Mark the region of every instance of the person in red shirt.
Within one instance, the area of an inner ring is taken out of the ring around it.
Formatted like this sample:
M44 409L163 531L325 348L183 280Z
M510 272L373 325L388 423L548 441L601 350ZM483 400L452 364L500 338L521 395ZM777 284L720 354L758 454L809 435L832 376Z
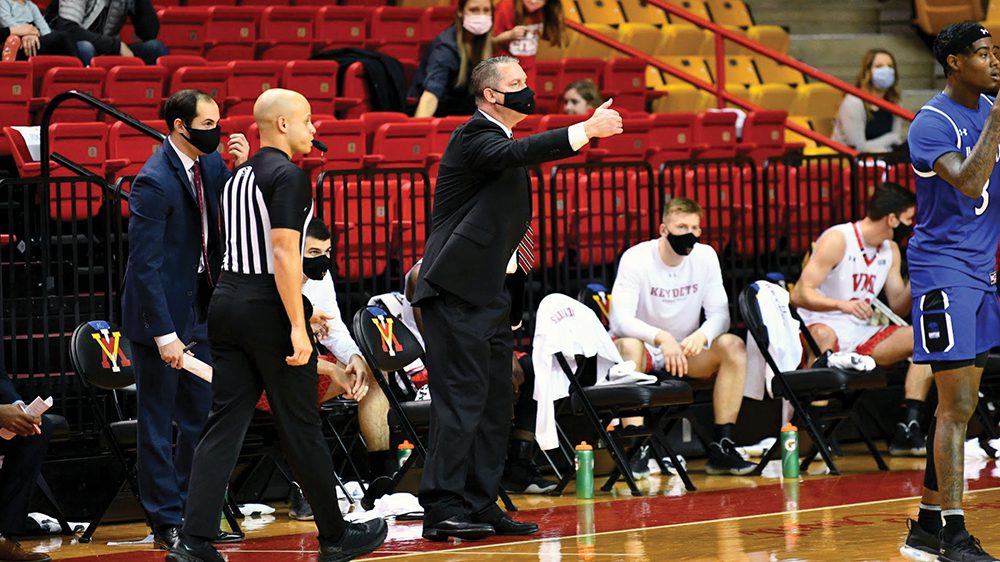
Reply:
M522 68L528 76L527 83L532 85L535 80L535 60L540 40L545 40L555 46L561 46L568 42L561 2L557 0L501 0L494 8L494 23L493 27L495 56L508 55L518 58Z

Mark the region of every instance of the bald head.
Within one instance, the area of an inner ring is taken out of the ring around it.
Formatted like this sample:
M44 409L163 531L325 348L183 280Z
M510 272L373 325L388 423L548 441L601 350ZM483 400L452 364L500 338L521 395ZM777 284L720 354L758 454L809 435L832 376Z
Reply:
M315 130L311 122L311 109L308 100L301 94L291 90L275 88L264 91L256 100L253 111L253 115L260 134L262 146L270 146L284 150L290 154L306 154L312 149L311 144Z

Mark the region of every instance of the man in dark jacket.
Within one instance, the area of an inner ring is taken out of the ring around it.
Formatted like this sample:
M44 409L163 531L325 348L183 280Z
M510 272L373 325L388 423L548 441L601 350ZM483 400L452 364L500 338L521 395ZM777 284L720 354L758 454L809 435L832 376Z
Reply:
M534 110L534 93L527 87L525 73L513 57L497 57L482 62L472 71L471 82L478 110L469 121L456 129L442 157L432 215L433 230L428 238L413 303L421 309L431 396L431 420L428 453L420 488L420 502L425 511L423 536L433 541L454 537L471 540L494 535L523 535L538 531L537 525L513 521L495 505L504 464L512 403L512 363L511 298L504 288L506 275L531 269L531 185L526 167L571 156L592 139L622 133L622 117L605 102L588 121L513 141L511 129Z
M194 450L211 408L212 385L182 370L186 344L198 343L190 352L204 362L211 362L207 330L207 304L221 267L222 253L218 213L220 192L231 175L216 149L220 142L218 105L208 94L194 90L181 90L166 100L163 113L170 132L162 147L150 157L131 186L129 236L130 250L122 298L122 333L131 341L138 399L138 473L141 500L152 522L155 545L166 549L176 546ZM228 147L238 164L247 159L249 145L242 135L232 135ZM179 437L173 447L174 423Z
M48 5L47 17L53 30L66 32L76 41L79 55L86 66L95 55L111 55L136 56L153 65L158 57L168 54L167 48L157 37L159 30L159 21L151 0L57 0ZM127 45L121 40L120 33L127 17L133 23L138 41Z

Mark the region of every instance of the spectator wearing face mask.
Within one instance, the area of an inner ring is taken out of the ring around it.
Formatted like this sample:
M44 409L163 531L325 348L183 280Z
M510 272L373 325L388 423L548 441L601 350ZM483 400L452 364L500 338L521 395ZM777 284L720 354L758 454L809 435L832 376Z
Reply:
M535 84L535 61L540 40L544 39L554 46L562 46L568 41L563 15L562 3L558 0L501 0L496 6L494 15L493 40L497 50L497 55L506 55L516 57L527 76L528 86Z
M469 77L474 67L480 62L491 57L493 48L489 32L493 25L492 6L490 0L459 0L454 24L445 30L432 41L416 73L408 95L419 100L414 116L421 117L459 115L472 115L476 108L474 97L470 89Z
M862 152L874 153L891 151L903 144L902 127L902 119L885 110L869 104L855 96L847 94L841 104L835 124L832 139ZM895 59L890 52L880 49L872 49L865 54L855 85L864 91L892 103L898 103L900 96L898 87L899 81Z

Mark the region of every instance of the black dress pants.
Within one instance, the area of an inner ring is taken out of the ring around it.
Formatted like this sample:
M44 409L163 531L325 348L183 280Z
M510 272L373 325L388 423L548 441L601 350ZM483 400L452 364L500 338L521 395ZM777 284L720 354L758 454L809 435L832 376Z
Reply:
M509 315L511 297L505 290L486 306L476 306L446 292L421 304L431 399L431 413L428 452L420 488L420 502L425 510L425 525L431 525L460 514L472 513L491 520L503 514L496 503L506 454L512 408L511 360L513 344Z
M0 535L15 536L24 534L29 505L48 448L51 426L47 419L42 416L41 435L25 437L16 436L9 441L0 439L0 453L4 458L2 469L0 469Z
M345 525L338 503L331 454L323 437L317 403L317 361L315 352L305 366L289 366L284 359L293 353L290 339L291 327L272 277L242 275L225 272L212 298L207 321L214 365L212 409L202 438L196 449L190 481L183 530L185 534L206 538L214 537L217 533L226 489L261 392L266 390L282 447L296 479L313 509L321 541L335 542L342 536Z

